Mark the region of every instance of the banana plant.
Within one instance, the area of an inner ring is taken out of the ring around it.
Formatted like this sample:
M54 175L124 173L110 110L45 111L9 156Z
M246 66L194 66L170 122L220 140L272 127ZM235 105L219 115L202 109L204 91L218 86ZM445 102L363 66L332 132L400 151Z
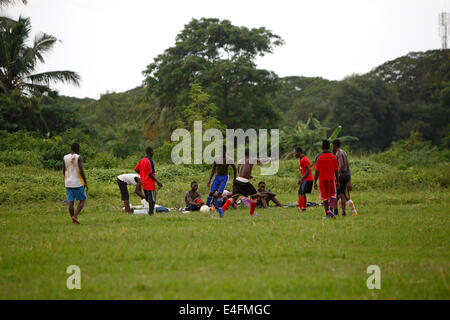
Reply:
M327 132L331 129L322 125L319 120L315 118L310 113L308 120L305 122L300 121L293 127L285 126L281 131L281 142L283 158L285 159L291 156L293 150L296 146L300 146L304 151L307 154L313 155L319 152L322 140L327 139L331 142L339 137L343 143L355 141L359 138L352 136L348 136L338 137L343 127L340 124L327 138Z

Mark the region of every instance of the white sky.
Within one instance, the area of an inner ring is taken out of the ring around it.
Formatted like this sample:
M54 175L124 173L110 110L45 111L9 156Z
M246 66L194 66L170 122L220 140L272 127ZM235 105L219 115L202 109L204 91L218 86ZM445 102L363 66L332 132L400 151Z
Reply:
M143 79L142 71L159 54L174 44L176 35L191 19L204 17L230 20L233 24L250 28L264 26L280 36L286 41L285 45L276 49L274 53L258 60L258 67L274 71L280 76L298 75L323 77L328 79L339 80L352 73L364 73L385 62L414 51L423 51L440 48L441 43L438 34L438 12L443 11L450 12L450 0L240 0L121 0L29 0L28 6L18 5L3 10L10 16L16 18L20 15L31 18L34 32L42 31L53 35L62 41L46 59L46 64L41 67L41 71L70 70L80 72L82 79L81 87L55 86L64 95L96 98L107 91L123 92L140 85Z

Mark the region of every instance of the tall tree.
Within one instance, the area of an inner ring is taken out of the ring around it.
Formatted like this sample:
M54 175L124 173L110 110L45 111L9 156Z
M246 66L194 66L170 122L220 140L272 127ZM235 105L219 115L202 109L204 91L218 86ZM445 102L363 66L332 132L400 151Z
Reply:
M32 46L28 46L31 29L31 23L29 18L24 18L20 17L17 21L6 17L0 17L0 93L7 93L15 89L19 90L24 94L29 95L33 95L37 93L51 92L50 84L58 82L67 83L79 86L80 76L72 71L57 71L38 73L34 73L39 63L44 63L44 57L54 46L58 40L53 36L45 33L40 33L35 36Z
M366 150L377 150L389 147L395 135L399 116L400 101L394 88L387 84L381 78L373 78L366 76L351 76L340 82L335 89L332 95L331 100L334 107L332 120L342 125L344 134L349 135L357 136L360 142L360 146Z
M207 18L194 19L177 35L175 46L167 49L150 64L144 72L148 93L158 100L159 110L170 110L164 114L175 115L175 107L189 104L190 83L199 83L210 96L218 108L217 118L227 126L232 128L264 125L268 126L275 125L280 116L267 97L275 93L278 87L278 76L273 72L256 68L255 60L257 56L262 56L272 52L275 47L283 44L283 40L264 27L251 29L232 25L231 21Z

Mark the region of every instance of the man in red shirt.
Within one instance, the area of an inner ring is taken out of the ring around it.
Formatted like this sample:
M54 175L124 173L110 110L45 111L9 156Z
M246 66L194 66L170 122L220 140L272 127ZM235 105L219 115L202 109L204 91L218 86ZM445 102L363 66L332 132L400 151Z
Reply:
M333 209L336 205L336 187L340 188L339 187L338 172L339 167L337 159L329 150L330 148L330 142L327 140L323 140L322 144L322 148L323 152L317 156L315 161L315 165L314 188L317 189L317 181L319 178L320 186L320 192L327 218L330 217L335 218L334 214L330 208L330 204Z
M301 179L297 182L300 186L298 193L298 213L305 211L307 207L307 201L306 194L311 193L313 185L313 176L311 172L311 167L309 159L304 155L301 147L296 147L294 153L295 157L300 159Z
M146 150L147 156L140 160L134 169L139 175L140 173L142 187L144 191L145 197L149 204L149 210L148 214L150 215L154 214L154 209L156 202L156 198L155 181L160 188L163 185L156 179L155 174L155 165L153 159L153 148L149 146Z

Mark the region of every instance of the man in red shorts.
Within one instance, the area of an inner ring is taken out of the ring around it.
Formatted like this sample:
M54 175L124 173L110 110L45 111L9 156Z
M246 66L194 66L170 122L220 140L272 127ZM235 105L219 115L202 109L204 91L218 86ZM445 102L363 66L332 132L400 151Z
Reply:
M314 188L317 189L317 180L319 179L320 188L320 192L326 214L326 218L330 217L335 218L334 214L330 208L330 204L333 209L337 205L336 196L336 187L339 188L338 172L339 168L338 162L336 157L330 151L330 142L327 140L323 140L322 144L322 148L323 152L318 155L315 161L315 165Z
M294 152L295 157L300 159L300 164L301 178L298 182L299 186L300 185L298 193L298 212L302 212L306 210L307 206L307 199L306 195L311 193L313 185L313 180L314 180L313 176L311 172L311 167L309 159L304 155L301 147L296 147Z

